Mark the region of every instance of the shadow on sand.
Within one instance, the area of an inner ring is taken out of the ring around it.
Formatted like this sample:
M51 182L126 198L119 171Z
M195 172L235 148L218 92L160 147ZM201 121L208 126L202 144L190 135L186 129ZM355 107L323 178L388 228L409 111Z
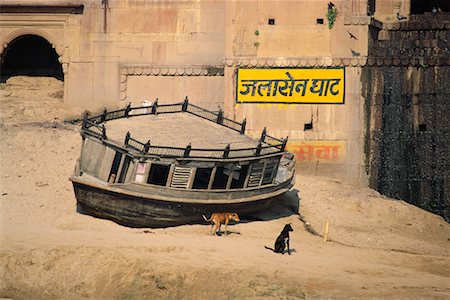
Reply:
M225 234L225 231L221 231L223 230L216 232L216 234L214 235L221 236L232 235L234 234L241 235L241 233L236 231L228 230L227 229L227 234Z
M292 215L299 215L300 199L298 194L300 190L294 189L278 197L274 203L272 207L262 212L254 214L241 217L240 223L246 223L254 221L266 221L278 219L291 216Z

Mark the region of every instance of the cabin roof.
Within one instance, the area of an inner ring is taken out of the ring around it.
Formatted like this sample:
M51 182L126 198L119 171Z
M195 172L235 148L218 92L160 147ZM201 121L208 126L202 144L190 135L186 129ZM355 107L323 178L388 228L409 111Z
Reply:
M120 143L123 143L127 132L130 132L132 138L144 143L150 140L151 145L158 146L185 147L190 143L193 148L197 148L224 149L229 143L232 149L257 147L258 141L240 133L209 121L187 113L174 113L172 114L148 115L112 120L105 123L106 130L108 138Z

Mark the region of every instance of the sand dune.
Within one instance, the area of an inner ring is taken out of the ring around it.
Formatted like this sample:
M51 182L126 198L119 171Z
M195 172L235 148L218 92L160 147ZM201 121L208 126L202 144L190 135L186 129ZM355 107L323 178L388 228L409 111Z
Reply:
M54 79L18 77L0 85L1 120L0 142L1 148L0 173L1 233L0 258L0 298L27 299L212 299L349 299L447 299L450 292L450 225L441 218L404 202L387 198L370 189L344 185L335 179L301 175L300 168L295 187L272 211L245 219L240 223L229 227L231 234L226 236L208 236L209 225L190 225L161 229L133 229L120 226L110 221L97 219L76 212L76 203L69 178L79 154L80 138L77 125L66 124L63 120L81 114L64 106L61 100L62 84ZM285 223L292 223L294 231L291 235L292 255L277 255L263 247L272 245ZM323 241L324 223L330 221L329 243Z

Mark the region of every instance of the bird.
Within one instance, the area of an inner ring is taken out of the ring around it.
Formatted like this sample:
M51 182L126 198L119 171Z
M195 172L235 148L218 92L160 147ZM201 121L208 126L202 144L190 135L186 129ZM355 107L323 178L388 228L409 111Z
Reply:
M336 6L331 2L329 2L328 5L328 9L331 10Z
M347 29L348 34L349 32L350 38L356 39L354 40L358 40L358 38L349 31Z
M432 14L434 17L437 13L437 11L436 7L433 7L432 10Z
M399 20L399 21L407 19L407 17L405 16L400 15L397 11L397 20Z
M352 56L356 57L360 56L360 52L358 52L352 49L350 49L352 54Z

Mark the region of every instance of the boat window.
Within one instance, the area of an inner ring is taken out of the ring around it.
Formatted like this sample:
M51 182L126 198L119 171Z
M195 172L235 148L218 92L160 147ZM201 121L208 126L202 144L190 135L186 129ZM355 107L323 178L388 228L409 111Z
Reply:
M152 163L150 169L149 176L147 182L147 183L152 184L158 185L165 186L167 181L170 169L170 165L167 165Z
M264 164L263 162L259 162L257 163L253 163L251 166L251 168L248 182L247 187L256 187L260 185L262 174L263 174Z
M226 189L227 184L228 180L229 169L224 167L225 166L218 166L216 172L215 177L213 182L212 189Z
M146 167L147 163L144 163L140 162L139 164L138 162L136 169L135 182L142 183L146 182L145 181L145 177Z
M191 180L191 176L193 171L193 169L189 167L175 166L174 167L173 174L169 180L170 180L170 187L187 189L188 188L192 188L191 184L192 184Z
M277 160L270 160L266 162L266 167L265 165L264 173L262 181L262 185L269 184L271 184L273 181L275 172L277 165Z
M208 187L212 171L212 168L197 168L193 184L193 189L207 189Z
M111 170L108 177L108 182L109 182L113 183L117 181L115 179L117 176L118 172L122 156L122 153L117 151L116 151L112 165Z
M233 178L231 183L231 187L232 189L237 188L243 188L247 175L249 167L249 165L243 165L245 166L237 165L233 171Z

